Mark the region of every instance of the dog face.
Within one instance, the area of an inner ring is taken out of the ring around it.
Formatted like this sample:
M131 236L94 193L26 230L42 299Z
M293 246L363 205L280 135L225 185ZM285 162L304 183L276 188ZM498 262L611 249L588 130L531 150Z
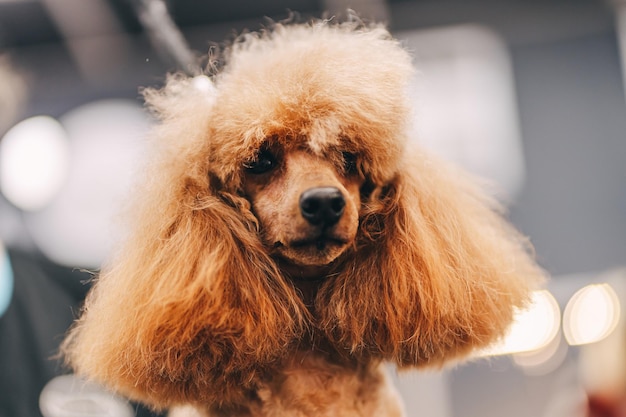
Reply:
M332 262L344 255L357 239L364 187L384 186L396 175L405 138L405 124L408 116L404 86L413 69L406 53L388 58L391 64L383 65L367 57L371 54L363 46L385 45L391 41L385 31L376 29L360 32L329 31L324 28L290 27L288 36L291 42L282 42L283 33L281 27L269 38L247 43L239 49L235 46L225 70L215 79L218 90L209 131L211 170L228 188L235 189L249 200L260 227L260 238L270 254L289 275L322 277Z
M244 163L243 188L252 205L252 209L260 222L263 242L273 255L287 268L291 265L299 267L300 273L306 275L307 271L317 275L323 268L345 252L355 239L359 225L360 189L364 180L357 170L356 155L347 151L333 150L332 155L317 155L305 147L298 149L265 144L251 161Z

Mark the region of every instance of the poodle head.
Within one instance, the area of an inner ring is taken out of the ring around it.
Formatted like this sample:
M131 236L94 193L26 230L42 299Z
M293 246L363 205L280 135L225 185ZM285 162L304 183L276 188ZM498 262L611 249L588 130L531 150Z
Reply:
M284 270L291 270L299 276L323 276L326 267L347 251L356 241L362 203L362 194L389 181L396 173L403 144L408 108L404 89L412 70L410 58L382 28L354 31L341 26L318 25L314 26L278 26L271 32L233 46L225 71L216 78L217 93L209 136L211 144L208 154L216 175L222 183L248 199L259 222L262 242ZM382 49L391 55L381 59L377 55Z

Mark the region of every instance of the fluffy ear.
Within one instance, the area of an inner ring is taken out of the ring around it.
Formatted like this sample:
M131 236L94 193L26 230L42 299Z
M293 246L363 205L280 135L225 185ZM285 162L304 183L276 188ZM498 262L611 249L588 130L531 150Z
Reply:
M166 153L146 174L146 181L137 189L130 233L121 249L104 268L86 301L83 313L64 342L61 350L76 372L100 382L125 395L160 408L178 403L199 402L207 406L224 403L241 401L254 376L261 373L301 335L304 310L293 290L283 279L259 242L256 221L246 200L228 191L212 173L206 152L208 138L200 120L187 120L180 114L166 116L157 133L159 140L168 142L163 148ZM198 117L198 108L189 117Z
M388 186L375 192L366 206L370 208L362 220L362 240L353 257L334 280L328 282L317 296L317 310L321 316L321 327L340 350L362 358L376 357L393 361L400 366L439 366L448 360L459 358L500 338L511 323L515 307L524 307L528 300L530 291L542 281L543 273L530 256L528 242L497 213L497 205L483 194L465 175L419 152Z

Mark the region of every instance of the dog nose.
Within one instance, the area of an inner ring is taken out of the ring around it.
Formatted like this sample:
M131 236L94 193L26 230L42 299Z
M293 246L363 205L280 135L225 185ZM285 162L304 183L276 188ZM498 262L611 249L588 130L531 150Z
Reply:
M316 187L304 191L300 197L299 203L302 216L312 225L319 225L327 227L336 224L342 216L346 202L344 197L340 190L334 187Z

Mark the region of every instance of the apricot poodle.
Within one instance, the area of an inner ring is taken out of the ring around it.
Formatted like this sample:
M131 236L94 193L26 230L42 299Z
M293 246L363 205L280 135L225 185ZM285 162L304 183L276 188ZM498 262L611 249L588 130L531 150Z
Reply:
M418 149L408 149L410 104L405 91L413 70L410 56L383 27L356 23L317 23L276 25L263 33L243 35L225 52L225 65L202 87L201 79L173 76L162 90L146 90L146 99L161 121L154 134L156 150L141 185L137 187L125 243L106 265L86 301L84 312L61 347L70 365L78 372L126 396L162 409L191 403L199 415L272 417L293 416L403 416L402 406L383 369L386 361L400 368L441 366L444 362L458 360L502 337L517 308L524 306L543 274L529 254L527 241L502 218L497 207L466 175Z

